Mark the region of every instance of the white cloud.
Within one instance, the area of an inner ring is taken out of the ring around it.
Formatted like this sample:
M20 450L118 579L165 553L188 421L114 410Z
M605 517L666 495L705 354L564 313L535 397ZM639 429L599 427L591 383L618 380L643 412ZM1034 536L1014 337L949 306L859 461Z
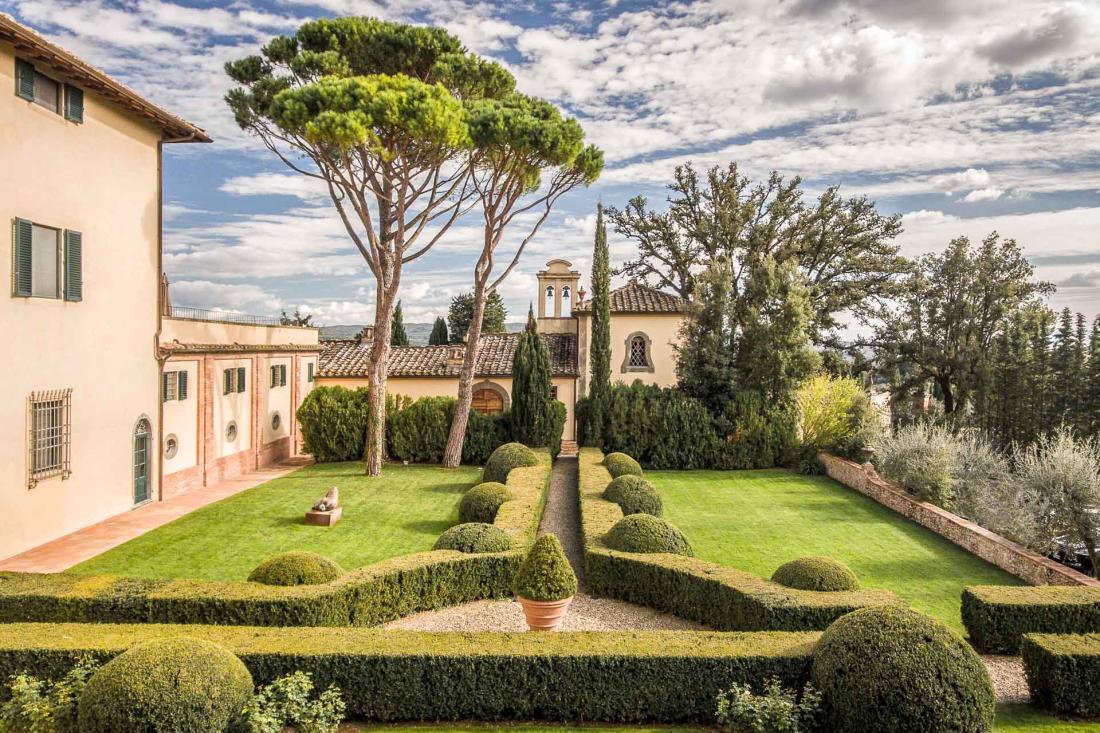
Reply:
M950 195L961 190L971 190L988 186L991 179L989 173L984 169L969 168L964 171L941 175L933 177L929 182L932 189L942 191Z
M232 312L246 312L259 315L268 315L277 314L283 306L282 302L279 298L256 285L219 283L206 280L182 280L170 284L171 297L174 306L185 306Z
M969 203L995 200L1001 198L1005 191L995 187L987 187L969 192L962 200Z
M328 193L323 182L304 175L293 173L272 173L271 172L230 178L223 182L218 190L238 196L275 195L291 196L308 201L324 200L328 198Z

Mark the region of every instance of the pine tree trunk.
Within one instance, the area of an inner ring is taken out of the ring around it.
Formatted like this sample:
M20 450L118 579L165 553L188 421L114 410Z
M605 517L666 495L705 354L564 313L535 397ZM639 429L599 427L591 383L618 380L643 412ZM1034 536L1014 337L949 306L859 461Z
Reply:
M395 296L400 280L399 264L389 264L393 276L387 284L380 278L376 300L374 334L368 376L368 420L365 449L364 451L366 476L379 476L386 455L385 442L386 402L388 371L388 363L391 351L392 317L396 303Z
M467 336L467 340L463 364L460 372L457 401L443 458L443 468L456 468L460 466L465 437L472 401L472 390L480 344L480 337L488 294L486 290L486 278L478 278L475 284L473 295L473 308Z

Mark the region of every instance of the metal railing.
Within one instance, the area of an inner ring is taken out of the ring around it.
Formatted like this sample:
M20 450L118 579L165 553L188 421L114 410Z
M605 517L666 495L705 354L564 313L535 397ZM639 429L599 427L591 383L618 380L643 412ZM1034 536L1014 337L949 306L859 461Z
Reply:
M281 325L281 317L271 316L259 316L227 311L203 309L183 306L171 306L169 315L174 318L250 325L277 326Z

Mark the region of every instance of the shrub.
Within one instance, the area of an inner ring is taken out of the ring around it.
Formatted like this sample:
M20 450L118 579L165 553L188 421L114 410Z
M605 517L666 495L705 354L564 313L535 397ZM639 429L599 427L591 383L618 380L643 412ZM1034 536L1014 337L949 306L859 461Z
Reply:
M389 410L387 421L387 442L389 455L398 460L416 463L441 463L457 400L450 397L424 397ZM506 442L509 431L509 415L483 415L471 409L462 450L462 463L470 465L482 465L495 449Z
M277 586L314 585L330 582L343 575L344 571L337 563L321 555L305 551L292 551L274 556L266 560L256 567L248 577L248 581Z
M513 586L516 595L531 601L553 601L562 600L574 596L577 590L577 579L571 566L557 537L552 534L545 534L536 540L516 575Z
M625 451L646 465L656 468L683 469L711 467L714 463L718 440L713 418L701 402L677 389L664 389L635 380L631 386L615 385L610 389L606 426L602 447L608 451ZM579 421L582 416L586 419L589 413L585 403L577 416Z
M453 550L465 553L490 553L503 552L511 548L511 539L506 531L491 524L474 522L455 525L442 533L437 540L433 549L438 550Z
M811 682L823 695L823 722L825 729L837 733L860 733L871 730L883 733L925 733L929 731L961 731L981 733L993 730L994 692L988 673L974 650L937 620L906 608L890 607L856 611L838 620L825 631L814 654Z
M604 498L618 504L624 516L640 513L648 514L659 518L663 512L663 506L661 498L656 489L650 482L639 476L627 474L612 480L602 494Z
M807 677L817 633L760 633L726 634L705 632L637 631L554 634L395 633L387 630L347 628L254 628L230 626L187 627L186 632L222 646L238 655L261 686L296 671L309 672L319 685L336 684L343 692L349 716L380 722L419 720L444 721L515 719L594 720L614 723L713 722L716 693L734 683L754 683L774 677L789 687L801 686ZM129 645L180 632L176 628L142 624L115 626L70 624L38 626L0 624L0 680L31 666L44 675L59 675L80 654L107 660Z
M1100 719L1100 635L1029 635L1024 636L1021 649L1025 671L1033 700L1038 704L1060 715Z
M797 559L781 565L772 576L772 581L790 588L813 591L854 591L860 588L858 577L843 563L828 557L809 556Z
M607 455L604 460L604 464L613 479L628 475L640 476L644 475L642 469L638 462L630 456L621 452L615 452Z
M955 481L952 471L956 458L957 445L953 435L945 428L921 422L899 428L894 435L884 434L878 438L875 444L874 462L877 470L886 479L900 485L923 500L947 509L952 508L955 496Z
M253 680L248 670L240 660L227 650L207 640L179 637L150 641L133 647L109 662L94 674L88 682L79 704L79 724L82 733L221 733L238 722L253 693Z
M501 505L512 498L512 494L504 484L493 482L485 482L475 486L465 493L459 505L459 521L465 523L477 522L489 524L493 523Z
M778 680L773 678L765 682L762 694L755 694L749 685L734 685L726 692L719 694L717 702L717 720L720 728L731 733L813 733L817 728L817 718L820 706L820 695L808 685L800 695L783 687Z
M302 431L305 452L313 455L318 462L328 462L357 460L362 458L365 442L368 408L367 389L350 390L339 386L317 386L306 396L296 414Z
M799 424L799 433L803 455L812 457L823 451L852 459L859 449L871 443L881 430L881 424L868 395L861 384L853 378L818 375L807 380L796 390L795 399Z
M972 644L982 653L1018 654L1021 636L1028 633L1065 634L1100 633L1100 588L1084 586L1053 586L976 586L964 588L962 599L962 620Z
M611 528L605 539L607 545L613 549L624 552L643 553L669 553L690 556L694 554L690 543L678 528L664 520L645 514L633 514L622 519Z
M9 680L7 695L0 695L8 698L0 708L0 730L9 733L80 733L77 724L78 703L88 680L100 666L89 657L83 657L56 682L24 674L15 675Z
M495 450L485 464L483 472L483 482L489 482L506 483L509 474L514 468L534 466L538 464L538 458L533 450L522 444L513 442L504 444Z
M795 410L790 407L766 398L756 391L741 390L736 392L716 421L720 441L717 449L713 467L728 470L737 470L775 467L791 462L797 441L797 418Z
M338 687L331 685L315 699L311 699L314 688L311 674L298 671L292 674L281 677L260 689L244 710L245 727L248 733L282 733L288 725L293 725L296 733L334 733L344 717L346 706Z

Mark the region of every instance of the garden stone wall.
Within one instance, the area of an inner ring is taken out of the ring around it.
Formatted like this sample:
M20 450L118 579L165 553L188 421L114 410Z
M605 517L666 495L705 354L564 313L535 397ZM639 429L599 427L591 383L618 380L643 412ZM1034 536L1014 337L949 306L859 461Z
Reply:
M1100 586L1099 581L1031 551L1020 545L948 511L914 497L900 487L879 477L870 466L866 468L853 462L822 453L818 456L831 478L867 496L940 535L1011 574L1033 585L1077 585Z

